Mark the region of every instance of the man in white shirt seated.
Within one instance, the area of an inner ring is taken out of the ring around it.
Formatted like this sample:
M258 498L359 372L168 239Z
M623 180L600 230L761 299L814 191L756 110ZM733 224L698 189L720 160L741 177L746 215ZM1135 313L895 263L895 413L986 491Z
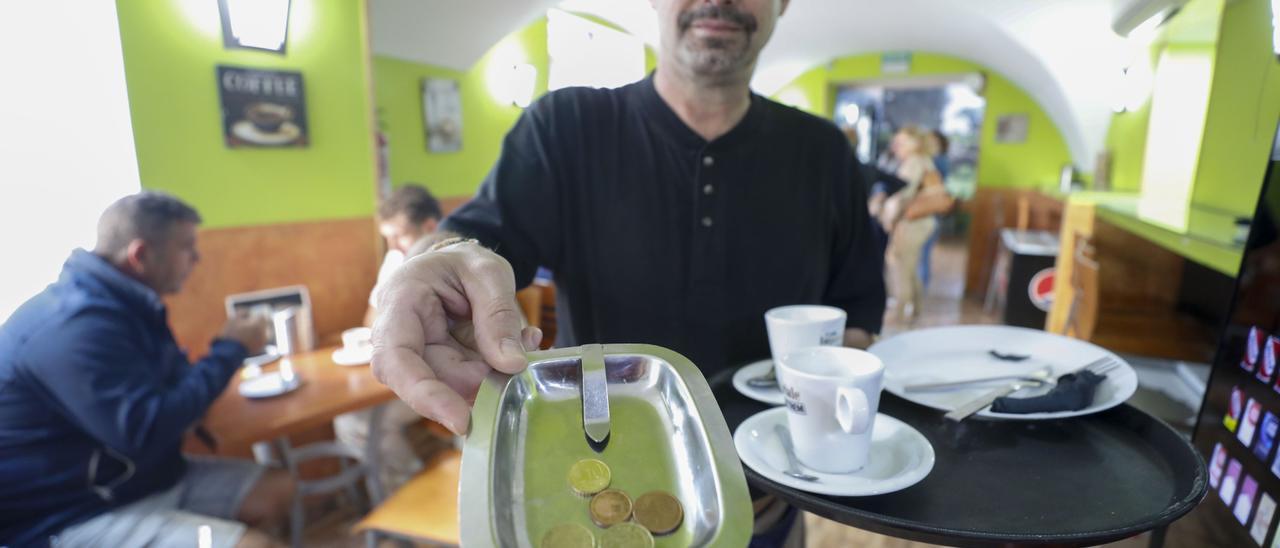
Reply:
M379 230L386 242L388 248L369 299L369 307L365 317L365 326L371 325L375 316L380 290L395 271L405 261L405 252L418 240L434 233L443 213L438 202L424 186L410 183L396 188L378 207ZM406 429L419 423L423 419L404 402L397 400L382 406L383 412L379 425L380 437L379 448L380 454L378 475L387 494L401 486L423 468L421 455L442 444L432 443L433 437L424 432L422 436L408 436ZM373 409L366 409L338 416L334 422L335 434L338 440L360 451L364 450L369 431L369 419Z
M434 233L443 215L439 203L426 188L415 183L407 183L393 191L378 207L379 230L387 245L387 251L377 276L377 281L370 295L364 325L371 326L375 316L380 289L399 266L404 262L406 252L419 240Z

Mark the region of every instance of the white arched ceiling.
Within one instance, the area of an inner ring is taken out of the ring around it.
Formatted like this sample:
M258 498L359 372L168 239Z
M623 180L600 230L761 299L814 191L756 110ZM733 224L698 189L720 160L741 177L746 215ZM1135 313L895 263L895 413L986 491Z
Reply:
M760 59L753 88L768 95L804 71L842 56L890 50L933 51L973 61L991 68L1026 91L1059 127L1076 165L1091 170L1110 121L1112 100L1126 49L1123 40L1110 28L1117 0L893 0L793 0ZM591 14L613 22L652 45L657 43L657 25L648 0L470 0L371 0L372 42L375 53L465 70L502 37L542 15L550 7Z
M370 40L373 53L458 70L466 70L501 39L540 17L557 4L557 0L369 0Z

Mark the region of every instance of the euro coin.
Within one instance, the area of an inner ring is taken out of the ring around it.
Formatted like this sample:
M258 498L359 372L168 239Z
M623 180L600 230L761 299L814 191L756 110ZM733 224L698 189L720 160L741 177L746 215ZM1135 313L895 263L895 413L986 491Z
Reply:
M651 534L645 528L634 523L626 522L612 526L602 532L599 539L601 548L654 548L654 540Z
M601 527L607 528L628 520L632 513L632 501L628 495L619 490L606 490L594 495L589 504L589 510L592 520Z
M683 511L680 502L670 493L662 491L655 491L644 494L634 501L634 516L636 521L654 534L659 535L670 533L678 528L682 521Z
M586 496L590 496L603 490L609 486L611 479L611 472L608 466L600 460L592 459L584 459L575 463L569 471L568 480L571 487L576 493Z
M591 531L585 526L574 523L561 523L548 531L541 539L540 548L596 548L595 539Z

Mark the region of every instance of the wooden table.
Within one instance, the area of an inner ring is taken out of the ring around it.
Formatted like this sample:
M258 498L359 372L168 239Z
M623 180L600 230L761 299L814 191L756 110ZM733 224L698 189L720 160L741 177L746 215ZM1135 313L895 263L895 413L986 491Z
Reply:
M297 390L277 397L264 399L249 399L239 394L240 375L236 376L206 414L204 424L218 442L221 451L234 454L256 443L287 437L328 423L341 414L366 408L396 399L394 393L375 379L368 365L354 366L338 366L330 356L336 348L330 347L284 358L264 367L264 371L274 370L287 361L304 383Z
M373 503L377 504L383 497L383 489L377 478L379 425L382 408L377 405L396 399L394 393L375 379L368 365L340 366L331 359L335 346L286 357L264 367L263 371L277 370L288 364L303 383L297 390L271 398L250 399L240 395L239 388L241 379L238 374L206 414L204 425L218 442L219 452L233 454L252 447L256 460L265 464L274 462L276 454L298 484L291 511L292 546L300 548L304 517L302 501L308 495L334 492L340 489L353 489L357 481L364 480ZM294 448L287 437L327 424L342 414L371 407L375 408L369 417L369 429L364 449L355 449L336 442L317 442ZM341 473L324 479L304 480L298 474L299 463L326 456L353 459L362 464L352 467L341 460Z

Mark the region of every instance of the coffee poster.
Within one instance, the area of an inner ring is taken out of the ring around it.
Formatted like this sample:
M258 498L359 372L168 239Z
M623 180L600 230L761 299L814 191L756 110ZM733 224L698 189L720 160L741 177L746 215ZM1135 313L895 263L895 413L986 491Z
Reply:
M422 80L422 101L428 151L434 153L460 151L462 146L462 110L458 80L426 78Z
M217 66L217 76L222 113L225 144L230 148L253 147L304 147L308 145L308 134L302 74L298 72L274 71L226 66Z

